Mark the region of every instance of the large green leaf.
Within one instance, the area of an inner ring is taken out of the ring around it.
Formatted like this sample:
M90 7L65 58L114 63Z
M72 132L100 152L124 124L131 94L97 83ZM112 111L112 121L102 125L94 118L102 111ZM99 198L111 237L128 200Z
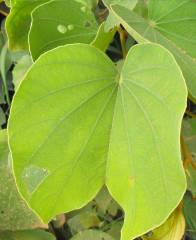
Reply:
M6 19L6 28L8 36L9 43L9 47L11 50L15 50L28 49L28 33L30 28L31 20L31 12L38 6L50 0L27 0L29 1L23 0L17 0L11 9L11 11Z
M41 230L25 230L27 231L22 231L10 232L12 231L4 232L0 232L0 240L55 240L54 236L47 232L45 232Z
M107 56L94 47L83 44L75 44L57 48L41 56L33 65L20 86L14 98L9 121L9 140L12 153L17 184L23 196L33 209L47 222L56 214L73 210L81 207L94 198L105 182L111 194L125 211L125 219L122 231L122 240L132 239L161 224L178 204L186 188L184 172L181 163L179 138L182 117L186 104L187 93L184 80L180 69L172 56L167 50L156 44L144 44L133 47L130 51L120 72Z
M95 38L98 27L94 16L90 9L82 4L72 0L54 0L39 7L34 10L32 14L32 23L29 35L29 39L30 49L33 59L36 59L43 53L58 46L70 43L89 43Z
M166 48L172 52L176 59L182 70L188 86L191 97L196 100L196 31L196 5L195 1L191 0L163 0L149 0L148 18L147 20L133 12L124 7L119 5L115 5L112 7L113 11L123 25L130 34L139 42L144 42L149 41L159 43L166 47Z
M7 230L13 230L11 231L20 230L33 228L40 227L44 227L32 211L28 208L26 204L21 198L17 190L11 168L11 164L10 159L8 160L9 149L8 148L7 137L6 130L1 130L0 133L0 231Z

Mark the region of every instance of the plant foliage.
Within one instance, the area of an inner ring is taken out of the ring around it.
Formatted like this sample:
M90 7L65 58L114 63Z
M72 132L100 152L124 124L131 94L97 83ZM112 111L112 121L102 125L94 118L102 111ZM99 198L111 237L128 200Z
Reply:
M195 0L79 0L7 0L0 3L1 24L0 41L0 184L0 239L35 240L43 239L128 240L137 239L148 240L180 240L187 236L194 240L196 230L194 217L196 186L195 124L196 76L196 4Z

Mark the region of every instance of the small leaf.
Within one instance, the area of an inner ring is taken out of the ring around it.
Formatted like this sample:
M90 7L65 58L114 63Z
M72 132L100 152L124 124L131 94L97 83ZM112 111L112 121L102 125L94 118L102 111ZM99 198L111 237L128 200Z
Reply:
M111 194L125 212L125 219L121 239L129 240L141 235L164 222L171 212L175 209L182 197L186 188L185 174L182 166L179 141L182 117L186 106L187 91L181 71L172 55L164 48L155 44L144 44L134 46L129 52L122 68L119 72L113 62L99 50L94 47L83 44L74 44L56 48L41 56L33 65L22 82L14 98L8 126L10 147L14 161L14 168L17 184L23 196L31 207L47 222L57 214L80 208L93 199L100 189L106 184ZM37 179L37 186L32 192L23 176L26 169L32 166L47 171L48 175L43 180Z
M100 26L98 31L96 37L91 44L97 48L103 51L104 52L106 51L110 43L111 43L116 32L116 29L115 28L110 31L105 32L105 23L102 23Z
M89 228L95 227L99 227L101 223L101 222L98 217L96 213L94 212L84 212L74 216L74 217L68 220L68 224L73 235L81 231L85 230Z
M108 192L107 188L104 187L99 193L96 197L95 200L96 204L101 211L105 214L107 209L111 203L113 201L111 196Z
M34 60L36 59L43 53L58 46L67 44L72 43L89 43L95 38L98 27L94 16L90 9L78 2L71 0L54 0L35 9L32 14L32 23L29 35L29 39L30 49L32 56Z
M183 122L183 126L182 131L184 138L185 142L192 157L192 162L188 164L188 169L186 169L187 180L188 186L188 190L190 190L192 194L192 195L196 197L196 123L195 119L185 118Z
M110 6L114 4L118 4L132 10L136 5L138 1L139 0L103 0L104 5L108 8L109 12L109 14L105 24L105 30L106 32L112 29L120 24L120 22L119 20L111 10L110 12L111 8Z
M110 229L106 232L111 236L116 240L119 240L120 238L120 231L122 228L123 224L123 220L121 221L114 221L114 224L111 224Z
M191 163L186 171L187 175L187 178L188 190L190 190L193 196L196 197L196 167L194 167Z
M27 207L26 203L22 200L17 190L12 172L11 161L8 157L9 151L8 147L6 130L1 130L0 133L0 230L2 231L9 230L16 231L14 230L32 229L30 228L44 227L46 228L47 226L42 224L31 210Z
M185 220L182 212L181 209L176 209L167 220L165 223L158 228L152 231L149 235L149 236L147 235L142 238L144 240L181 240L183 237L185 230Z
M31 14L32 10L36 8L38 6L50 0L38 0L40 1L34 0L27 0L29 1L23 0L19 0L17 1L16 1L14 5L13 5L10 13L6 19L6 28L8 36L9 43L9 47L11 50L15 50L15 51L23 49L28 49L28 33L30 28L31 20Z
M161 44L169 50L175 57L182 70L188 86L189 92L191 98L196 101L196 33L195 29L196 23L196 5L195 1L191 0L177 0L173 1L169 0L149 0L148 6L148 19L143 18L132 11L120 5L113 5L112 8L113 12L119 20L129 33L131 35L140 43L149 41Z
M94 230L87 230L82 232L81 232L76 235L75 236L70 239L72 240L114 240L111 236L106 233L100 231Z
M29 68L32 64L32 60L30 56L28 55L24 55L17 63L14 68L12 72L13 76L13 82L15 87L15 91L18 87L20 82L24 77L25 74Z
M2 125L6 123L6 117L4 112L0 106L0 130L2 127Z
M110 8L110 6L116 4L118 4L125 7L129 9L133 9L136 5L138 0L103 0L103 2L108 8L109 10Z
M189 149L192 153L193 157L195 156L196 159L196 122L194 118L190 119L191 118L186 118L185 120L184 118L183 125L183 129L182 129L183 131L184 139L186 143L187 144Z
M13 232L9 231L5 232L0 232L0 239L3 240L36 240L55 240L55 237L49 233L42 230L27 230L25 231L19 231Z

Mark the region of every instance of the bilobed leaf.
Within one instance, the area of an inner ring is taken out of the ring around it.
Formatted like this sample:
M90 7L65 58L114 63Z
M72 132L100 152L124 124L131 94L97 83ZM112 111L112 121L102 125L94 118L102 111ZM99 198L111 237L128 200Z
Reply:
M24 230L26 231L21 231L11 232L13 231L0 232L0 239L3 240L36 240L55 240L55 237L51 234L42 230Z
M89 8L82 4L72 0L54 0L35 9L32 14L32 23L29 35L29 39L30 49L32 56L34 60L36 59L43 53L58 46L67 44L72 43L89 43L95 38L98 27L94 15Z
M22 82L14 98L9 121L9 141L14 161L14 168L17 184L23 196L31 207L47 222L57 214L82 207L93 198L105 183L111 194L125 211L125 219L121 239L130 240L158 226L165 220L178 204L181 199L186 188L185 177L181 161L179 140L182 117L185 109L187 93L184 80L180 69L171 54L161 46L154 44L147 44L137 45L130 50L121 71L117 69L110 59L99 50L91 46L83 44L73 44L57 48L43 55L35 62Z
M83 231L79 233L70 239L73 240L93 240L91 239L96 240L115 240L108 234L100 231L94 230L85 230L87 231Z
M13 6L12 5L11 11L7 18L6 19L6 29L8 36L9 43L9 47L11 50L15 50L15 51L23 49L28 49L28 32L30 28L31 20L31 12L38 6L50 0L27 0L29 1L23 0L17 0Z
M176 209L167 220L165 223L158 228L152 231L149 235L142 237L143 240L180 240L183 238L185 230L185 220L181 209Z
M112 6L113 12L129 33L139 42L144 42L149 41L161 44L169 50L175 57L182 70L187 83L190 95L191 98L196 101L196 32L195 28L196 24L196 2L192 0L173 0L175 1L167 0L149 0L148 19L143 18L132 11L120 5L116 5Z
M11 161L8 157L9 151L8 147L6 130L1 130L0 133L0 231L10 230L12 231L42 227L47 227L40 223L40 222L33 212L29 209L24 201L19 194L16 187L14 178L12 172L11 165Z

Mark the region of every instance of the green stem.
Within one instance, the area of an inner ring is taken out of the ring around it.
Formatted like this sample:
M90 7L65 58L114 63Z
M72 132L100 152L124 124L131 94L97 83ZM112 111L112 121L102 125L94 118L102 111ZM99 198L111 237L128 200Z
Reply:
M1 59L0 64L0 69L3 83L4 89L4 91L9 108L11 103L10 101L9 94L7 86L6 75L6 70L5 68L6 64L7 48L7 42L3 47L1 52L0 59Z

